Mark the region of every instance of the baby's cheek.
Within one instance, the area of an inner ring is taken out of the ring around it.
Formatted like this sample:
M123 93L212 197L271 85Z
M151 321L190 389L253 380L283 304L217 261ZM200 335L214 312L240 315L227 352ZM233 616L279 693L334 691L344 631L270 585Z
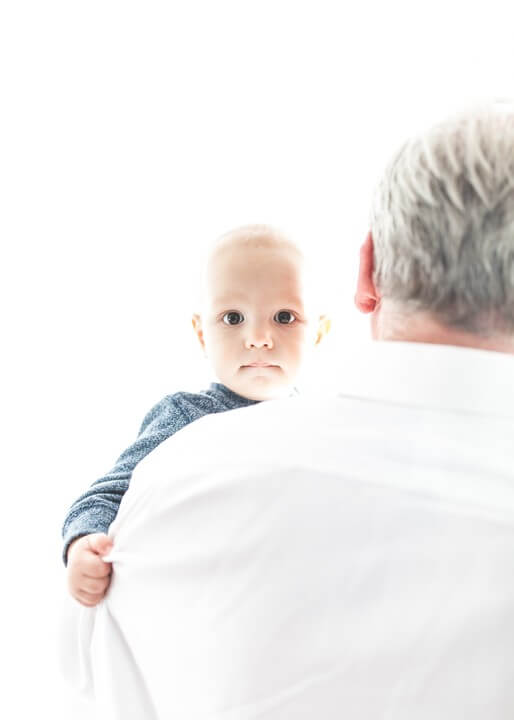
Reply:
M294 343L293 345L295 353L300 356L305 352L307 346L310 342L310 335L303 326L297 333L294 339Z
M296 350L296 356L297 366L299 367L305 362L309 360L314 351L315 347L315 337L305 334L303 338L298 343Z

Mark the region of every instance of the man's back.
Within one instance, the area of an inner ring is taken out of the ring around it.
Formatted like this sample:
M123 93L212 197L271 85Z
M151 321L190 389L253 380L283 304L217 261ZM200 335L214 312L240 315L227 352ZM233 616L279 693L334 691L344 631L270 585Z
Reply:
M510 718L514 709L514 515L514 391L507 381L514 360L498 354L428 346L381 343L379 363L368 393L323 400L289 399L200 420L165 443L140 465L114 525L113 582L105 602L97 609L91 652L97 694L114 717L198 718L339 719ZM445 370L450 374L460 368L444 396L426 395L426 388L445 387Z

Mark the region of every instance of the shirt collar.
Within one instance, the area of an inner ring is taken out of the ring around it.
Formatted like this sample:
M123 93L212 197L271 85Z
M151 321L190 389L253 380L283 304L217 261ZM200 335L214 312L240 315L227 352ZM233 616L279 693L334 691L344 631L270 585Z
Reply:
M390 403L445 410L477 413L514 418L514 356L504 353L454 346L407 342L371 341L369 345L362 347L362 353L350 359L349 366L345 368L341 394Z

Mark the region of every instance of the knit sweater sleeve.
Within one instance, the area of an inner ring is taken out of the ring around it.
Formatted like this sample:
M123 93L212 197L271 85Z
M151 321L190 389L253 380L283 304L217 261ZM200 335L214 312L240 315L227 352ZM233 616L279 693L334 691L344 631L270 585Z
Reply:
M64 522L62 533L64 543L63 560L67 565L67 554L70 543L75 539L83 535L99 532L106 532L116 516L122 499L129 485L133 470L139 462L162 442L193 420L181 407L180 394L167 396L152 408L144 418L136 440L121 454L113 468L105 475L97 480L71 505Z

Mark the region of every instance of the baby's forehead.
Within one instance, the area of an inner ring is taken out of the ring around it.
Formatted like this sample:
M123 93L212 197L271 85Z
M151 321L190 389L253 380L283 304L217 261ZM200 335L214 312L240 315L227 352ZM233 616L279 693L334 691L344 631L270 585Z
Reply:
M249 229L241 228L227 233L214 241L208 249L206 261L207 268L220 258L226 258L233 254L251 253L257 250L261 255L281 253L285 254L290 253L300 258L302 253L298 245L281 232L265 226L250 226Z
M257 232L252 227L252 233L241 230L232 231L220 237L210 245L202 263L202 292L217 285L231 277L237 276L238 272L250 266L255 269L265 267L287 266L290 272L296 272L303 263L303 255L298 246L285 236L275 231Z
M281 286L301 283L300 279L303 274L303 256L296 246L289 242L282 242L267 238L246 240L248 239L231 238L228 242L224 242L216 247L208 259L204 276L206 288L211 292L216 288L222 286L227 288L236 287L246 284L269 286L274 283Z
M241 288L241 283L237 281L239 275L247 277L248 268L252 269L252 277L260 269L264 273L271 268L275 284L270 289L280 289L283 285L279 278L284 277L284 284L292 280L295 295L305 304L312 305L312 299L318 304L318 294L316 275L310 256L308 261L303 246L293 241L284 233L270 226L243 226L227 233L211 243L203 257L201 282L198 288L201 307L211 306L213 297ZM283 276L278 268L284 269ZM276 292L270 292L274 297Z

